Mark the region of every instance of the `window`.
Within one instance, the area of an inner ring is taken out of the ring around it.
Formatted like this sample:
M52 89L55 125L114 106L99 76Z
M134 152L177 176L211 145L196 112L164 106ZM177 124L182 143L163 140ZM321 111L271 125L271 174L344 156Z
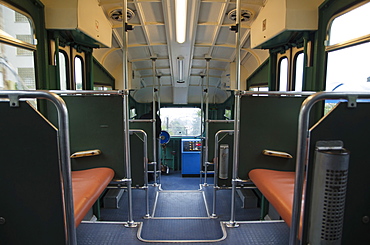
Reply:
M279 63L279 91L287 91L288 89L288 59L289 58L285 57L281 59Z
M268 91L268 86L264 85L265 86L252 86L250 87L250 91Z
M264 85L260 86L252 86L248 89L251 91L269 91L269 90L268 86ZM267 96L267 94L254 94L256 95L252 95L255 96Z
M24 42L31 43L32 41L32 36L30 35L22 35L16 34L16 38L19 40L23 41ZM26 50L21 48L17 48L17 55L24 56L33 56L32 51Z
M160 108L160 115L162 123L162 130L166 131L172 136L199 136L201 133L201 109L197 108Z
M370 4L368 3L335 18L330 25L329 36L329 41L330 45L326 47L327 53L327 74L325 91L370 91L370 70L370 61L368 58L370 54L370 28L361 24L370 21L369 10L370 12ZM326 112L332 108L338 101L326 101Z
M35 78L34 69L32 68L18 68L18 72L19 76L22 80L23 81L25 86L29 89L35 90L36 89L35 84Z
M23 14L0 4L0 10L2 14L0 18L1 39L7 41L7 43L0 43L0 90L23 90L36 89L34 66L34 59L33 55L36 48L34 44L33 31L32 25L29 18ZM10 45L9 43L15 43L17 46Z
M78 90L83 90L83 62L81 57L77 56L76 56L74 60L75 60L74 65L75 63L75 89Z
M29 22L28 18L22 14L17 12L15 12L15 22L18 23L25 23Z
M94 84L94 88L92 89L97 90L103 91L112 90L112 86L104 85Z
M294 78L295 76L294 85L294 91L299 92L303 91L302 90L303 82L303 77L304 59L304 54L302 51L295 56L294 68L295 66L295 71Z
M60 51L59 52L59 68L60 86L60 90L67 90L68 88L67 83L68 85L67 74L67 57L65 53Z
M135 119L137 115L136 112L136 108L130 108L129 113L129 114L130 119Z
M0 18L1 23L0 25L0 29L5 32L1 34L5 39L12 40L16 39L25 42L29 44L35 45L34 33L33 26L28 17L21 13L7 7L3 5L0 5L0 11L2 12L2 16ZM31 48L33 46L27 46Z
M370 54L370 43L364 43L358 45L334 51L328 53L327 71L326 84L326 91L370 91L370 84L368 81L368 77L370 77L370 60L368 57Z
M227 120L231 120L232 118L232 110L230 108L226 108L224 114L225 119Z
M370 25L364 25L364 23L370 23L370 14L369 16L370 8L370 3L361 6L353 10L339 16L335 18L332 22L330 26L329 41L329 45L333 45L345 42L365 36L370 34Z

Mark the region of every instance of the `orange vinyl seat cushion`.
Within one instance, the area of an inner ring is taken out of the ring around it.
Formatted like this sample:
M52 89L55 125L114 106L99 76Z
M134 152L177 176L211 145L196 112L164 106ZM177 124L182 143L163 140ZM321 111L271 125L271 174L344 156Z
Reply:
M74 206L74 212L76 228L78 226L99 197L110 182L114 175L113 169L101 167L103 168L96 168L84 170L76 171L72 171L72 183Z
M250 171L249 176L252 181L266 198L274 207L279 214L286 223L290 226L291 224L292 214L293 198L294 194L295 172L289 172L272 170L264 169L255 169Z

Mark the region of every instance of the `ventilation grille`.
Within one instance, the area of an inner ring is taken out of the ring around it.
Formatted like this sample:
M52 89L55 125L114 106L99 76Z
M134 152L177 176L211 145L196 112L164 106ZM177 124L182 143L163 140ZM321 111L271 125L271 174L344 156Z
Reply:
M240 21L243 22L244 22L248 21L252 19L253 13L251 11L242 9L240 12L241 12L241 17ZM233 21L236 21L237 10L235 9L231 10L228 14L228 18Z
M321 239L327 241L333 241L341 239L344 211L346 192L348 170L326 170L325 188L324 197L324 203L322 220L321 235Z
M122 22L123 20L122 13L122 9L118 8L119 9L114 9L109 12L109 16L112 20ZM135 15L134 11L130 9L127 9L127 21L131 20Z

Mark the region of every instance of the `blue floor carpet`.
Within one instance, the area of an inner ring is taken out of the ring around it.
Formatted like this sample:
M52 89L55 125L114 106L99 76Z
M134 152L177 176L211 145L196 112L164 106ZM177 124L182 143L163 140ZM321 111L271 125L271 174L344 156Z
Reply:
M203 191L180 191L162 191L158 192L158 200L156 204L155 209L153 213L153 217L209 217L203 195Z
M237 244L250 245L284 245L288 244L289 234L289 228L285 223L281 222L275 223L241 223L238 228L226 228L227 237L224 240L212 243L210 242L182 242L181 245L202 245L206 244L225 245L233 245ZM116 224L107 224L97 223L91 224L81 223L77 229L77 241L79 245L115 245L119 244L126 245L137 245L148 244L138 239L137 236L138 228L127 228L122 225ZM162 245L165 243L157 242L152 242L151 245ZM177 230L180 228L173 226L167 229ZM161 225L157 225L152 229L159 229ZM154 223L161 220L149 220ZM154 238L152 237L148 237L144 234L144 238ZM178 234L187 234L181 232Z
M196 242L198 241L209 242L221 240L227 236L223 233L221 225L219 221L210 219L167 219L163 220L153 219L144 221L140 235L141 240L156 242L172 241L175 242L183 241L181 242L189 241Z
M260 209L256 207L242 208L242 203L239 197L235 197L235 215L236 221L251 221L255 223L241 223L239 228L226 228L220 223L230 220L231 190L227 189L217 190L216 219L209 219L208 214L212 214L213 185L205 186L199 192L199 178L182 178L179 172L161 176L161 190L158 195L157 205L155 207L156 194L159 188L154 186L149 187L150 214L155 216L150 219L142 218L146 214L145 197L145 191L141 189L133 189L133 220L141 225L137 228L126 228L122 224L110 223L81 223L77 229L78 245L123 244L146 244L137 238L139 237L143 240L151 240L151 244L162 244L171 240L175 240L183 245L188 244L211 244L203 240L213 240L212 244L245 244L261 245L269 244L284 245L288 243L289 229L284 222L266 223L257 222L260 215ZM126 191L120 200L118 209L101 208L101 221L125 222L128 220L127 197ZM225 239L224 235L224 229L227 235ZM206 204L209 212L207 213ZM207 182L210 183L210 177Z

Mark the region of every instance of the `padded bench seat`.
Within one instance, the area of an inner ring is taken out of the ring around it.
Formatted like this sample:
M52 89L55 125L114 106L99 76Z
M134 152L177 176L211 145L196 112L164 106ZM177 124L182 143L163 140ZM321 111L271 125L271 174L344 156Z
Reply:
M114 171L109 168L101 167L103 168L96 168L84 170L76 171L72 171L72 185L74 205L74 209L75 223L76 227L80 224L82 220L100 196L112 179L114 175Z
M254 169L250 171L249 176L252 181L265 197L274 207L279 214L286 223L290 226L291 224L292 214L293 198L294 194L295 172L278 171L274 170L262 169Z

